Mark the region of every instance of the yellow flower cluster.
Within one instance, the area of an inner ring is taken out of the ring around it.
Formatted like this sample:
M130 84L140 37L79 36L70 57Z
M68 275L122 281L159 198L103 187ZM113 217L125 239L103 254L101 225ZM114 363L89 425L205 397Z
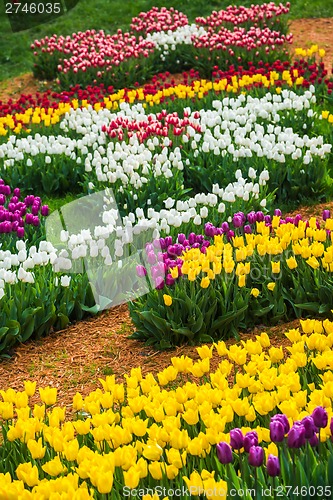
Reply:
M310 57L310 58L314 55L318 53L321 59L326 56L325 55L326 53L324 49L321 49L317 46L319 45L312 45L309 49L297 48L295 49L295 53L297 56L306 57Z
M333 122L333 114L326 110L323 110L321 115L323 119L328 120L328 122L332 124Z
M333 219L326 219L325 228L317 229L315 218L310 218L308 228L305 221L300 221L297 226L291 223L279 224L281 218L275 215L272 219L273 234L270 231L270 227L263 222L256 222L256 234L252 233L234 237L231 242L226 243L221 235L214 237L214 244L208 247L206 253L202 253L199 248L193 248L183 253L181 257L184 262L182 266L182 274L186 276L189 281L194 281L198 278L201 279L200 284L201 288L207 288L212 280L223 272L228 275L234 272L238 280L238 286L243 288L246 284L246 277L251 271L251 266L257 266L258 270L264 265L253 257L263 258L268 255L271 259L270 268L272 278L281 272L281 262L285 262L290 270L296 269L300 263L295 256L302 258L308 266L314 269L322 268L326 272L333 272L333 252L332 237L327 236L326 229L333 230ZM250 293L255 297L259 296L260 291L256 288ZM274 290L274 282L270 282L267 286L270 290ZM287 257L288 253L293 255Z
M318 406L326 407L330 419L332 415L333 381L333 321L306 320L301 322L302 329L292 329L285 334L292 345L286 349L272 346L266 333L229 347L222 341L197 348L199 357L196 361L186 356L172 358L169 366L155 376L151 372L144 376L139 368L133 368L123 383L116 382L114 375L100 380L103 390L97 389L84 398L78 392L72 400L77 419L66 418L65 408L56 406L56 390L50 387L40 390L41 404L29 405L29 398L35 393L35 383L27 382L22 392L11 389L1 391L0 416L3 421L4 441L12 473L0 474L0 498L19 499L61 498L53 495L57 492L64 499L93 499L95 494L121 494L122 488L148 487L152 479L170 487L177 487L181 479L199 492L227 491L227 484L211 470L212 457L215 453L215 445L221 441L230 442L229 430L237 424L244 433L255 428L266 453L279 454L276 445L270 442L269 419L274 413L283 412L291 423L309 414ZM329 424L320 434L323 443L330 437ZM210 370L212 356L220 356L216 371ZM21 450L28 459L17 460ZM158 496L146 495L146 499L158 500ZM207 493L206 498L218 498L211 494Z
M165 89L161 90L154 94L144 94L144 88L126 91L123 89L103 99L106 108L112 110L117 110L120 104L126 101L130 103L139 102L144 102L144 106L152 106L160 104L161 100L172 96L178 99L196 98L201 99L209 92L218 92L223 91L235 93L256 83L260 83L266 88L273 86L277 80L281 79L290 86L294 85L290 72L285 70L282 75L274 71L270 71L269 78L259 73L251 76L245 75L241 77L234 76L229 84L226 78L217 82L213 82L205 80L199 80L194 82L193 86L181 84ZM59 103L57 107L46 109L38 107L28 109L23 113L18 113L13 116L0 117L0 136L6 136L10 129L14 134L19 134L25 126L26 131L30 132L27 126L39 124L46 127L52 126L60 122L61 117L72 109L82 108L86 108L90 105L87 100L79 101L75 99L68 103ZM297 78L295 82L297 86L302 85L304 78L294 74ZM96 112L103 108L101 103L95 103L93 107Z

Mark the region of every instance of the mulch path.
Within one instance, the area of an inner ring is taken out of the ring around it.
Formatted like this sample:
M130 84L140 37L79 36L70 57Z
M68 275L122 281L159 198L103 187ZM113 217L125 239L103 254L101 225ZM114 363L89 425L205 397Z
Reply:
M168 351L157 351L127 337L133 330L127 306L123 305L103 313L98 316L69 326L66 330L52 333L47 337L37 341L30 341L15 348L10 359L3 359L0 363L0 389L11 387L17 390L23 390L23 380L36 380L39 387L51 386L58 388L58 403L70 407L74 395L78 390L83 396L100 386L98 379L114 374L119 381L134 367L141 366L143 373L151 372L155 374L170 364L171 357L176 356L187 355L195 359L199 357L195 347L184 346ZM310 47L313 43L326 50L325 64L331 67L333 56L333 19L305 19L290 22L290 31L294 33L294 47ZM37 82L29 74L0 83L0 100L14 99L21 92L34 94L40 90L41 82ZM286 346L291 344L283 334L287 330L299 327L299 320L272 327L260 326L248 333L241 334L242 341L252 338L264 331L268 333L274 346ZM322 210L326 208L333 210L333 202L302 208L289 215L300 213L305 217L321 216ZM217 365L219 358L215 355L210 362L213 370ZM226 344L234 343L235 339L229 339ZM38 396L34 396L33 402L38 402Z

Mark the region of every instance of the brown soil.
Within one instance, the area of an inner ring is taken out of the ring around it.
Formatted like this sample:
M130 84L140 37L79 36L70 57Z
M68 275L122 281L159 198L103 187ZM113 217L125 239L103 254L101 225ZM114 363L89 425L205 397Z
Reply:
M143 373L159 371L168 365L172 356L188 355L197 359L196 348L184 346L171 351L159 352L136 341L128 339L128 335L134 330L126 306L122 306L106 312L97 317L73 325L61 332L56 332L38 341L31 341L16 347L11 358L0 362L0 389L11 387L23 391L23 380L36 380L38 386L52 386L58 388L58 402L67 406L71 404L73 395L78 391L85 395L96 388L99 384L98 379L114 373L118 380L133 367L141 366ZM290 22L290 29L294 34L294 47L310 47L313 43L326 50L325 64L332 66L333 50L333 19L309 19ZM41 90L42 82L37 82L29 73L0 84L0 100L12 99L23 93L35 93ZM270 335L272 344L287 346L289 342L282 333L300 325L298 320L271 328L259 327L249 333L240 335L243 340L265 331ZM333 202L326 204L302 208L295 212L307 217L320 216L324 208L333 208ZM212 367L216 366L217 360L215 356L211 362ZM226 343L236 342L231 340Z

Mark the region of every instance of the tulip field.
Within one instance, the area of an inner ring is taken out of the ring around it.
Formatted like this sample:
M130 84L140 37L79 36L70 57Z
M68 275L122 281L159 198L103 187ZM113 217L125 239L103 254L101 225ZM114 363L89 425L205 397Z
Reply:
M312 498L326 500L333 499L333 213L324 208L321 217L305 217L301 206L329 203L333 198L333 76L324 63L325 49L317 45L291 49L293 37L288 28L289 4L267 3L248 6L227 6L192 20L174 7L154 7L133 17L127 31L86 30L67 35L53 34L31 41L35 78L54 81L52 89L33 95L23 94L0 104L0 357L10 358L20 344L33 345L48 335L126 301L132 324L130 339L159 353L193 345L197 357L173 355L170 363L156 373L145 373L139 363L120 380L114 374L99 379L99 386L88 394L75 393L70 407L62 405L56 386L37 387L36 381L26 379L21 390L1 386L0 499L124 499L163 500L195 498L278 499ZM276 346L262 328L278 325L297 319L300 327L286 329L280 345ZM83 200L94 200L103 192L101 208L93 201L87 213L99 213L93 228L84 219ZM61 230L50 223L59 216L57 210L67 203L82 209L67 219L63 209ZM244 336L260 325L256 335Z

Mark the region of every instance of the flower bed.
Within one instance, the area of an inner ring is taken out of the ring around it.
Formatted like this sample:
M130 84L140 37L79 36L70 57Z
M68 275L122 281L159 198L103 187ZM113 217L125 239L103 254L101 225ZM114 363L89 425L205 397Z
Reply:
M39 401L33 405L31 400L36 390L36 383L25 381L24 391L2 390L0 408L3 432L1 455L0 496L38 498L60 492L64 498L103 498L107 495L120 499L135 493L146 500L175 497L175 491L182 490L181 499L201 494L206 498L222 497L233 491L248 490L248 498L256 498L256 491L267 490L267 498L273 498L273 487L289 498L303 487L330 496L332 461L332 358L331 353L333 325L331 321L302 320L302 331L295 329L285 333L290 345L284 349L271 346L269 337L264 333L239 345L226 346L224 342L197 348L199 358L173 357L171 365L154 376L150 373L143 375L140 368L133 369L121 382L111 376L100 380L102 386L84 398L77 392L69 410L57 405L57 388L39 387ZM312 471L311 480L305 472L311 463Z
M208 78L217 61L222 69L227 69L230 64L241 63L245 66L256 61L272 62L279 57L288 60L288 53L284 45L291 42L292 36L270 28L283 27L280 17L289 11L289 6L273 8L271 4L265 4L257 9L248 9L243 12L243 18L236 12L221 12L220 20L225 18L227 28L215 23L213 28L207 19L208 30L201 26L188 24L186 16L172 8L169 10L164 7L160 10L156 8L133 19L131 26L132 31L124 33L119 29L113 36L101 31L89 30L84 33L79 32L67 37L55 35L34 41L31 47L36 58L34 68L35 76L46 79L58 78L60 85L64 88L77 84L85 86L97 81L107 86L112 85L117 88L130 86L137 82L141 83L158 71L166 71L177 67L180 71L189 67L201 70ZM241 18L248 27L238 27ZM268 19L273 17L274 21L267 25Z

